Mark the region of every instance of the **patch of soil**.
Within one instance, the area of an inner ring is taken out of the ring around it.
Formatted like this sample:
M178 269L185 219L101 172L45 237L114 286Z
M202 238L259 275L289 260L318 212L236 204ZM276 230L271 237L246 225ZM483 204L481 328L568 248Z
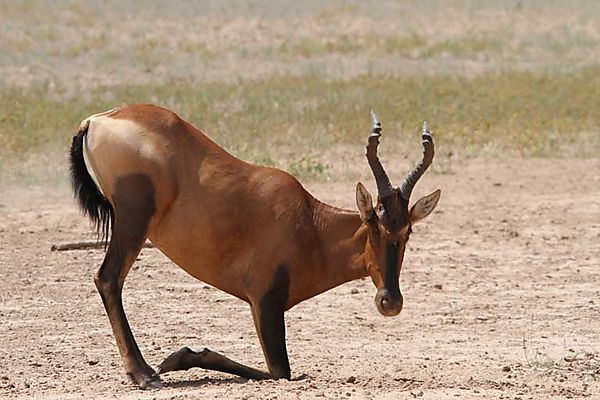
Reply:
M168 389L144 392L137 389L127 380L93 277L104 255L100 250L49 252L52 243L91 238L88 222L79 214L66 188L14 191L0 201L0 398L21 399L172 399L288 399L341 398L380 399L416 398L519 399L600 398L600 288L598 280L600 258L600 160L515 160L473 160L458 162L452 174L426 174L412 196L416 197L441 187L443 196L437 210L428 220L414 228L400 280L406 304L400 317L382 318L373 305L374 287L368 279L349 283L299 305L286 314L288 345L293 377L291 381L250 381L200 369L164 375ZM125 283L124 300L130 323L147 361L154 366L174 350L186 345L199 350L206 346L245 364L266 367L247 305L186 275L155 249L144 249ZM315 196L339 206L354 208L354 181L307 184Z

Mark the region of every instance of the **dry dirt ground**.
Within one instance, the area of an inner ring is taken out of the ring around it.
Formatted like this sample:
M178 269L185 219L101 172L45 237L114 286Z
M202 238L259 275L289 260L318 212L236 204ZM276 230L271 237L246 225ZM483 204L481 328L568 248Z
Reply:
M106 316L92 279L103 257L102 250L50 252L51 243L91 237L88 224L75 207L66 187L0 191L0 398L39 399L302 399L325 398L389 399L419 398L516 399L600 398L600 160L471 160L458 161L447 173L428 173L414 193L414 197L440 186L444 194L435 214L414 229L401 277L405 307L400 317L388 319L379 316L373 303L374 290L370 280L352 282L301 304L287 313L287 338L293 381L249 381L201 369L164 375L168 388L158 391L140 391L127 381ZM247 305L188 276L155 250L144 249L126 283L124 305L143 353L150 364L157 365L168 353L185 345L200 349L206 346L250 365L265 367ZM354 181L306 184L317 197L340 206L353 207Z

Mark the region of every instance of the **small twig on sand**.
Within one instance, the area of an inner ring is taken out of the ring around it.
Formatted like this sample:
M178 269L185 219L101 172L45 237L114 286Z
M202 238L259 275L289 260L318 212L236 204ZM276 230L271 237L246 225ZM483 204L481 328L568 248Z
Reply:
M51 247L51 251L67 251L72 250L95 249L99 249L104 248L104 242L100 241L92 240L84 240L86 241L64 242L66 243L53 244ZM142 248L155 248L154 244L150 242L145 242Z
M396 377L392 378L396 381L410 382L417 383L423 383L426 381L414 378L398 377Z

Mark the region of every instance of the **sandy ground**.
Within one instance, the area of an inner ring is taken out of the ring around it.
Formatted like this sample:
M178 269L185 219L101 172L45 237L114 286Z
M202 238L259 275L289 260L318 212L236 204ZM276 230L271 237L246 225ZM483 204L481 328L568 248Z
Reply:
M598 284L600 261L600 160L518 160L467 160L455 164L451 173L426 175L413 197L439 187L444 191L438 210L411 236L401 280L406 305L400 317L388 319L379 316L373 303L374 289L370 280L354 281L301 304L285 314L293 381L250 381L200 369L164 375L168 388L158 391L139 391L126 378L103 306L92 279L103 257L102 250L49 252L51 243L91 237L87 221L79 214L66 187L4 191L0 204L0 398L32 399L113 398L126 399L297 399L332 398L389 399L417 398L518 399L600 398L600 288ZM124 295L125 307L143 353L150 364L156 365L170 352L186 345L200 350L204 345L250 365L265 367L247 305L188 276L154 249L145 249L127 280ZM354 182L308 183L308 188L320 198L339 206L352 207Z

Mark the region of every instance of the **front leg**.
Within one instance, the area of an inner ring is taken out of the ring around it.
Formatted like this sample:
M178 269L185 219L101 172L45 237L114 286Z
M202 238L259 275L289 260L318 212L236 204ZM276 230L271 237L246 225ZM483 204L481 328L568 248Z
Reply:
M157 368L155 376L169 372L186 370L197 367L229 373L242 377L255 380L268 379L290 378L290 371L285 342L285 328L283 316L283 311L273 313L269 306L258 309L252 306L252 312L269 371L265 372L236 362L223 355L206 348L199 352L193 351L188 347L184 347L168 356Z
M285 342L285 334L284 313L282 307L273 307L278 304L265 298L257 307L252 306L252 312L256 328L270 372L265 372L236 362L218 353L206 348L199 352L194 351L186 346L168 356L157 368L156 375L172 371L186 370L197 367L229 373L251 379L269 379L290 378L290 371Z
M284 378L290 380L291 374L285 339L285 327L284 314L288 300L289 288L289 275L287 269L282 265L276 271L272 284L268 290L258 302L252 304L252 312L257 333L259 337L265 358L271 377L275 379Z
M172 371L186 370L196 367L229 373L245 378L258 380L263 379L267 379L271 377L269 373L238 363L222 355L207 348L199 352L195 352L188 347L184 347L170 355L157 367L156 375Z
M280 267L277 271L270 287L257 301L251 301L251 309L256 329L268 367L269 372L264 372L257 369L240 364L220 354L207 349L197 352L185 347L171 354L158 366L156 375L171 371L186 370L196 367L229 373L251 379L278 379L282 378L289 379L291 375L285 341L285 330L284 313L288 297L289 287L289 276L285 267Z

